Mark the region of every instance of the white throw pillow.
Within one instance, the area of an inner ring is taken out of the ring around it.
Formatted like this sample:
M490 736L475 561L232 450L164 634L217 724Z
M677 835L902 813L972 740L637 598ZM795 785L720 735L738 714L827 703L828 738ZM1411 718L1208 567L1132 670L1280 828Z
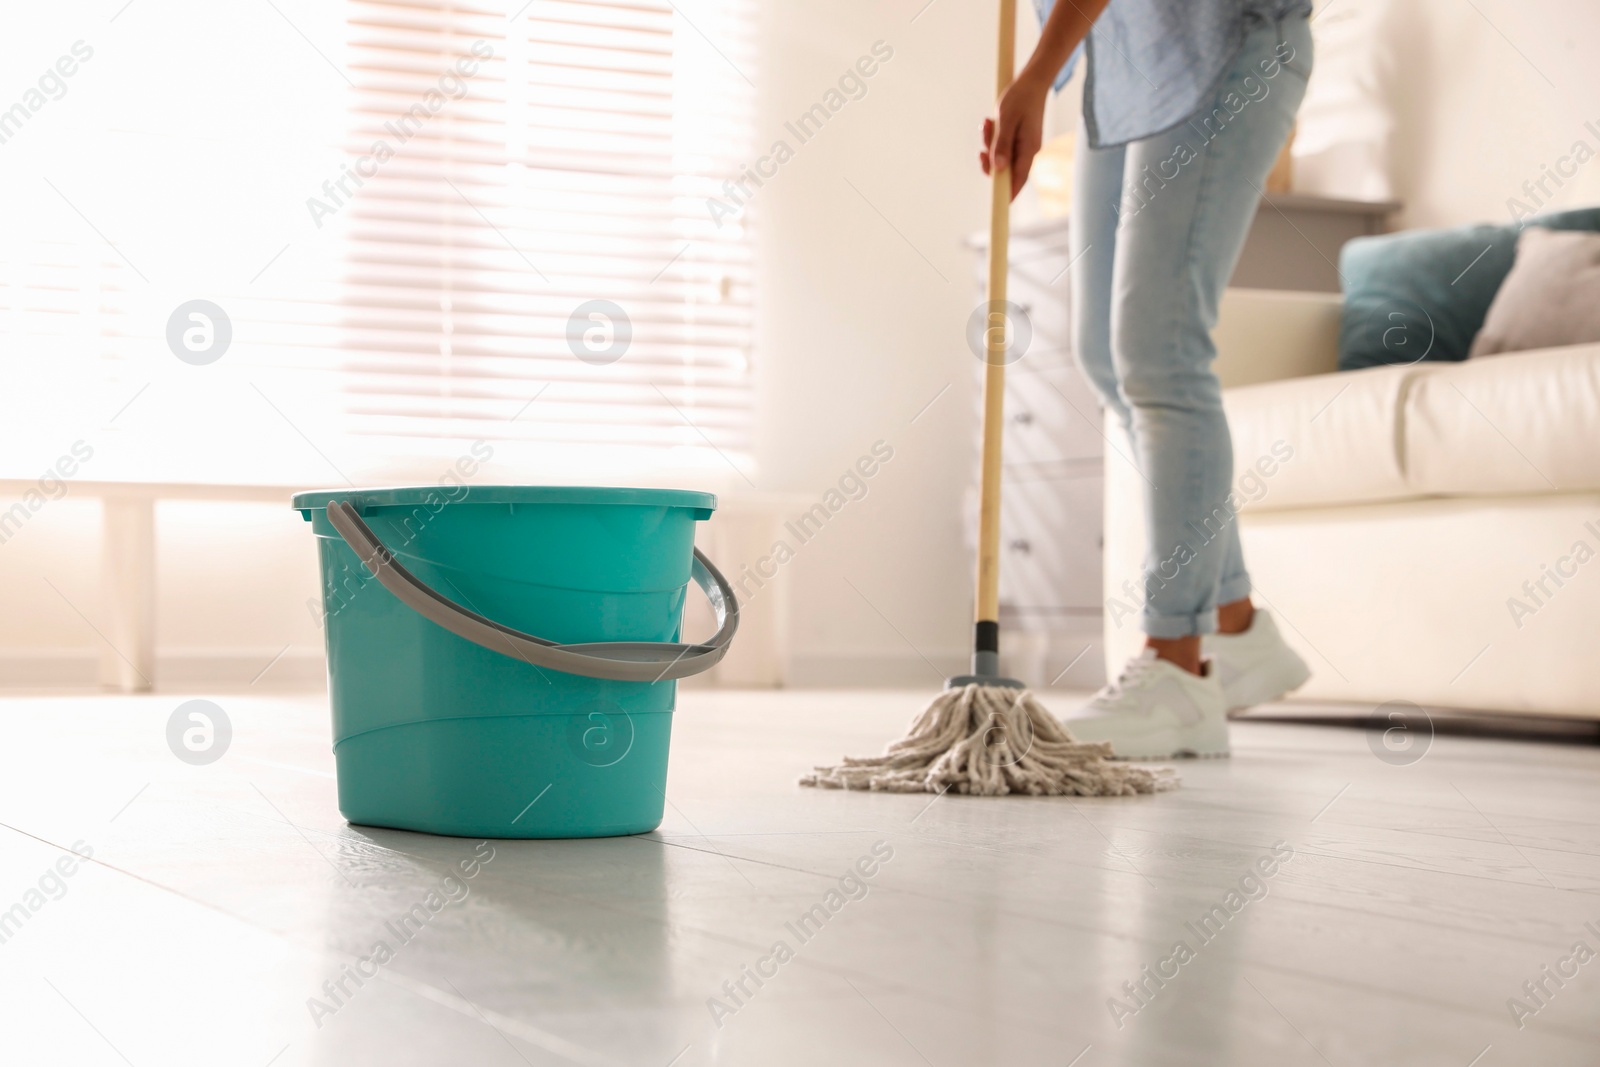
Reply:
M1513 267L1500 287L1471 346L1470 357L1564 346L1600 341L1600 233L1554 230L1530 225L1519 237Z

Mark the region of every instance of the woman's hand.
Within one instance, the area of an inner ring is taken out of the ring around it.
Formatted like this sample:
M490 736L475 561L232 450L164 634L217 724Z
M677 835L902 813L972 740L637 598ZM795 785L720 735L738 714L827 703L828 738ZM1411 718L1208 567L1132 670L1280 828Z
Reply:
M1026 66L998 100L996 117L984 120L982 132L984 146L980 153L981 168L986 175L1009 165L1011 169L1011 198L1015 198L1027 181L1033 161L1041 146L1044 112L1051 79L1040 77Z

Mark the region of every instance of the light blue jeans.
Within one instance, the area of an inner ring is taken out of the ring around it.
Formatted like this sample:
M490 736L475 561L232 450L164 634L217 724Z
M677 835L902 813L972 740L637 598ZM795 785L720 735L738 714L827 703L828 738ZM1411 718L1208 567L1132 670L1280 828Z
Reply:
M1071 291L1075 348L1082 369L1109 409L1127 428L1144 486L1149 550L1144 571L1142 627L1150 637L1175 638L1215 631L1217 605L1244 598L1250 592L1231 497L1233 458L1211 337L1219 302L1258 206L1264 181L1290 130L1310 73L1313 47L1307 19L1296 17L1255 24L1211 101L1185 125L1123 146L1091 149L1080 126L1070 227Z

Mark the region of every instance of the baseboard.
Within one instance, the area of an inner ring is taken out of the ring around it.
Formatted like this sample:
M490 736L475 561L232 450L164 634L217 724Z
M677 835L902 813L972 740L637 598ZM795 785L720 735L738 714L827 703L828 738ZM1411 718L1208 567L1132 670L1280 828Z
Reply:
M326 657L321 647L302 648L290 645L287 649L197 650L176 649L157 656L157 684L161 689L224 688L242 686L254 689L301 690L320 690L326 688Z
M1022 681L1031 688L1039 690L1058 689L1081 692L1098 690L1107 681L1099 616L1078 619L1062 618L1050 620L1043 626L1014 625L1007 629L1003 619L1001 665L1003 672Z
M0 688L15 690L55 689L89 689L99 686L99 655L88 649L46 649L0 651Z
M176 692L204 690L316 691L326 687L326 669L323 649L290 647L286 649L176 649L157 654L154 683L157 690ZM99 651L91 649L11 649L0 651L0 690L77 690L101 688Z
M940 684L944 678L970 671L970 651L966 649L919 653L908 649L903 652L838 653L797 651L791 655L788 688L914 688ZM1083 627L1080 631L1039 633L1017 629L1002 635L1001 672L1024 681L1030 688L1091 691L1104 684L1104 667L1098 628Z
M797 652L791 654L787 688L938 688L946 677L967 672L971 653L965 650L926 653L926 657L908 649L904 653L884 652L863 653Z

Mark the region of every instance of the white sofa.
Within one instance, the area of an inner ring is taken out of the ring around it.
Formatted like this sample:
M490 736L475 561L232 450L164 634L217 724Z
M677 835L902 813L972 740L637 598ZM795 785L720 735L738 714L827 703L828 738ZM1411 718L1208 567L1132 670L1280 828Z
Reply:
M1287 637L1313 666L1313 678L1295 697L1373 706L1400 699L1427 706L1600 719L1600 351L1600 345L1574 346L1468 360L1335 372L1340 299L1335 295L1233 290L1226 296L1215 335L1234 443L1242 541L1258 604L1274 610ZM1137 580L1144 549L1141 482L1121 441L1106 460L1105 643L1110 676L1143 641L1123 583Z

